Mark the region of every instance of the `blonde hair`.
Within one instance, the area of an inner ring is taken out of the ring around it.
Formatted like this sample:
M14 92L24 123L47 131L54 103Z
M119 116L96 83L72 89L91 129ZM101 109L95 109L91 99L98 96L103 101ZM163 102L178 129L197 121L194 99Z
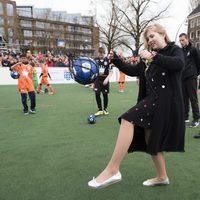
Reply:
M162 35L165 35L165 42L167 43L171 42L171 41L165 29L162 25L158 24L155 24L147 26L143 34L144 40L144 45L145 49L148 49L149 45L148 47L148 40L147 35L148 31L152 30L153 31L158 33Z

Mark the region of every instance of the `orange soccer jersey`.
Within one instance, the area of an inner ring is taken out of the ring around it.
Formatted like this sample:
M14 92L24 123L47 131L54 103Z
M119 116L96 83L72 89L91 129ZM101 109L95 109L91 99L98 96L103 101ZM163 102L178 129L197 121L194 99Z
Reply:
M33 79L32 78L33 69L31 65L27 64L28 65L21 64L14 67L14 69L16 72L17 70L20 75L19 79L18 80L18 91L21 93L25 93L29 92L34 91Z
M49 83L48 78L48 68L43 64L41 65L42 71L42 78L40 83L46 85L50 84Z

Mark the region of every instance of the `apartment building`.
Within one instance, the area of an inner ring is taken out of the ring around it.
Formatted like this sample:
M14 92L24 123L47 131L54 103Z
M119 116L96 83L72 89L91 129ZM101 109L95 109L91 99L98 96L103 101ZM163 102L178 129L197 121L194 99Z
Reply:
M188 19L188 33L190 41L192 42L194 46L198 47L200 50L200 4L189 14Z
M64 11L53 11L48 8L41 9L30 6L17 6L16 2L7 0L0 0L0 33L6 41L8 48L12 49L19 49L24 52L30 50L34 53L40 52L45 53L49 50L55 54L65 54L70 52L76 56L84 55L86 56L93 57L97 55L97 50L99 46L99 28L94 25L94 20L92 16L81 16L81 14L69 14Z

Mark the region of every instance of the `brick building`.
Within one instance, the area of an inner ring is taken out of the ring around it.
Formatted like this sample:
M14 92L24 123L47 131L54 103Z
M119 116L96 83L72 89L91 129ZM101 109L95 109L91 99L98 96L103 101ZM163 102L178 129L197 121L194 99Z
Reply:
M192 42L194 46L198 47L200 50L200 4L189 14L188 19L188 33L190 41Z
M82 16L79 14L69 14L64 11L53 11L48 8L41 9L30 6L17 6L15 1L5 0L0 0L0 34L3 38L5 40L6 44L9 49L18 49L24 51L30 50L34 53L43 52L41 53L46 53L46 51L52 51L56 54L65 53L63 54L70 52L75 55L85 55L91 57L97 56L97 50L99 46L99 28L94 25L93 17L89 16Z

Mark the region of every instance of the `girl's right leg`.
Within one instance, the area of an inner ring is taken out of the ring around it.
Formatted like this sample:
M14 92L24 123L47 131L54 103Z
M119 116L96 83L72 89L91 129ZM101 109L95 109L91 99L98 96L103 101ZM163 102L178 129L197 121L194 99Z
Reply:
M106 167L96 179L96 180L98 183L102 183L103 182L117 173L118 171L122 160L126 154L131 143L134 135L134 125L131 123L123 119L122 118L116 145L113 154L110 161L109 162Z

